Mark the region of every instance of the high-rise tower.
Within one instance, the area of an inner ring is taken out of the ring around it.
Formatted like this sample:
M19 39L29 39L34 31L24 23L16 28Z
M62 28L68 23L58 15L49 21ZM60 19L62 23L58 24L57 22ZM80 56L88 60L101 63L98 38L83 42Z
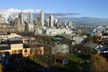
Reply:
M44 26L44 11L41 11L40 14L40 25L39 25L42 29Z
M33 21L32 12L29 13L28 22L29 24L33 24Z
M18 14L18 22L17 27L18 25L18 31L20 32L24 32L25 30L24 17L23 12L22 12Z
M34 26L33 21L32 12L30 12L28 18L28 24L27 22L28 26L28 31L30 32L34 32Z
M49 17L49 27L54 27L54 17L55 16L51 15Z

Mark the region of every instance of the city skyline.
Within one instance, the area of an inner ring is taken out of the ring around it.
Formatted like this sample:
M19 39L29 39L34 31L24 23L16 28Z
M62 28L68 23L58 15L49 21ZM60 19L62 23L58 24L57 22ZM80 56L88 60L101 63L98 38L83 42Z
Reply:
M2 0L1 2L0 0L0 5L1 5L0 9L8 9L12 8L19 9L31 9L42 10L46 12L54 12L58 13L56 12L63 13L68 13L66 12L71 13L79 13L81 17L95 17L104 18L108 18L107 12L108 13L107 7L108 7L107 3L108 1L106 0L98 0L98 3L97 0L57 0L59 1L55 0L27 0L29 1L23 0Z

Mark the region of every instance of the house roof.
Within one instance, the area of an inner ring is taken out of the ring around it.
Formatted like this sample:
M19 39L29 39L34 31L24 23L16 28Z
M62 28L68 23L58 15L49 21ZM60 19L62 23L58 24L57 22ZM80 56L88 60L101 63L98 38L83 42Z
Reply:
M96 43L88 42L83 46L86 46L91 48L95 48L99 45Z
M30 48L30 44L28 43L24 43L23 46L23 48Z
M9 50L10 48L11 47L7 44L0 44L0 50Z
M30 47L34 48L35 47L42 47L44 45L40 44L31 43L30 46Z
M23 46L25 48L31 48L42 47L43 45L42 44L34 43L24 43Z
M60 35L55 35L57 36L53 36L53 40L61 40L66 38Z
M108 50L108 48L105 46L99 45L96 49L95 47L96 50L101 52L106 51Z
M14 44L23 43L22 39L20 38L9 38L8 41L9 44Z
M99 49L97 50L104 51L108 50L108 48L107 48L101 47L103 48L96 48Z
M103 36L108 36L108 33L103 33Z

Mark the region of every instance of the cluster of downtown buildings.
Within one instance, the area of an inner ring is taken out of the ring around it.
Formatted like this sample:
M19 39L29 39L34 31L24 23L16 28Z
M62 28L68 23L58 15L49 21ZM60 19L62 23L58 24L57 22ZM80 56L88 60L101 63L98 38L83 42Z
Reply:
M72 32L71 28L73 27L72 25L72 21L61 21L58 19L53 15L49 15L47 19L45 16L45 15L44 11L40 11L40 13L38 13L38 17L34 18L34 14L36 13L29 12L25 14L24 12L20 12L16 14L18 15L14 16L10 16L10 18L6 18L2 16L4 15L0 14L0 32L15 32L19 33L26 32L33 32L35 34L45 34L49 35L64 34L72 34Z

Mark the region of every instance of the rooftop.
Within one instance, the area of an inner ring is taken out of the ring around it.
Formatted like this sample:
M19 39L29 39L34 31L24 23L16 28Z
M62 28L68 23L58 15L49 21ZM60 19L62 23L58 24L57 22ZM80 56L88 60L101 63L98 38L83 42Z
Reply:
M7 44L0 44L0 50L9 50L10 48L11 47Z
M23 43L22 39L17 37L18 38L10 38L8 39L8 43L11 44Z

